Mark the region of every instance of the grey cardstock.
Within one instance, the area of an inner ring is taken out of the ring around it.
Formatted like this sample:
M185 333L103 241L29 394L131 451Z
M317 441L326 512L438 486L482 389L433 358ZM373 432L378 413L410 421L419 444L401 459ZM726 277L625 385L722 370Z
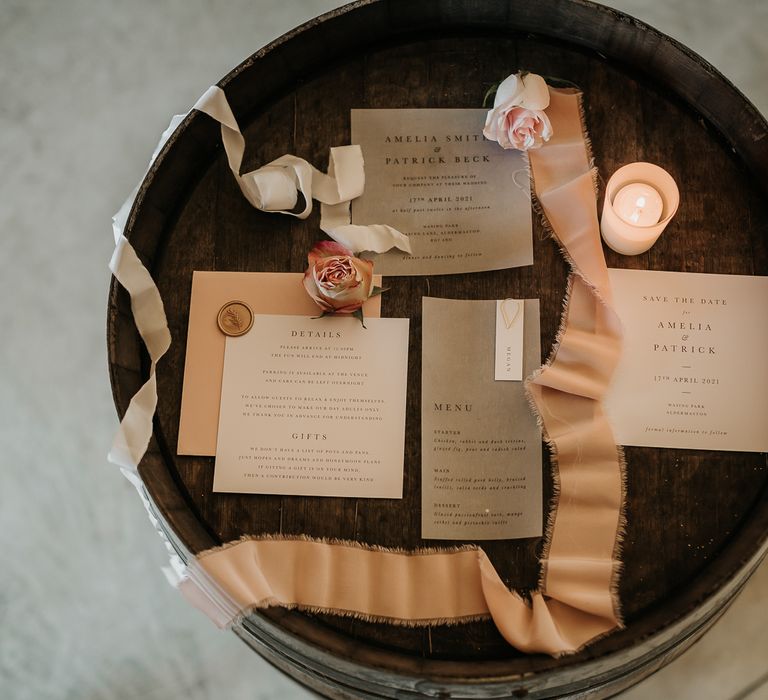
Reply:
M352 222L358 224L387 224L409 235L413 252L410 256L396 250L373 256L376 272L385 275L418 275L475 272L529 265L533 263L531 198L526 155L518 151L505 149L481 136L487 113L484 109L356 109L351 112L351 142L361 146L365 163L366 182L364 194L352 202Z
M440 299L424 297L423 301L422 384L422 537L429 539L457 539L488 540L533 537L542 535L542 442L539 428L525 395L523 382L494 380L494 346L496 302ZM539 300L526 300L524 311L524 377L540 366Z

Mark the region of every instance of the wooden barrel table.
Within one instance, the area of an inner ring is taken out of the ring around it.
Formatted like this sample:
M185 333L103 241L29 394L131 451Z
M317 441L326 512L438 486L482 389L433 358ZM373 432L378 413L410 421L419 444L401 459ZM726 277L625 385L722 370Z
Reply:
M751 104L711 66L679 44L622 13L581 0L363 0L312 21L250 57L220 81L248 141L243 172L290 152L324 168L330 146L349 143L351 108L479 107L489 86L520 68L577 83L585 92L586 119L602 184L621 164L641 160L659 164L673 175L681 190L680 211L650 252L627 258L605 250L609 267L768 275L768 126ZM307 686L334 698L397 698L606 697L634 683L678 655L715 621L757 566L768 546L768 471L765 454L628 447L627 522L620 592L627 628L599 640L577 654L560 658L519 653L505 642L491 622L412 628L274 608L250 615L234 630L256 651ZM217 123L193 111L172 136L142 184L125 232L161 289L174 344L158 367L159 399L153 439L139 470L159 519L183 558L249 533L304 534L409 549L435 543L420 539L420 307L422 295L469 299L540 298L542 355L547 356L556 332L568 269L554 243L534 221L534 266L465 275L388 278L382 315L411 318L404 487L402 501L212 493L214 458L175 455L192 270L304 271L307 251L320 236L317 213L304 221L257 212L242 196L227 165ZM110 376L119 414L148 375L148 363L132 319L128 295L113 281L109 296L108 337ZM536 588L541 539L482 543L507 586L521 590ZM552 479L545 455L545 512L552 494Z

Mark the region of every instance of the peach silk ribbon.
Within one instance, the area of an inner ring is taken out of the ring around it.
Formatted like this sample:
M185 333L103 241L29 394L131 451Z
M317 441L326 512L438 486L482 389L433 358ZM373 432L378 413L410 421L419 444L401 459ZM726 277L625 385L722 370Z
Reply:
M595 187L589 145L582 122L580 92L552 89L548 113L555 133L546 145L529 153L535 191L545 221L572 267L559 335L549 361L527 380L527 388L552 452L556 497L545 535L540 584L528 601L505 585L482 548L472 547L405 552L346 542L320 541L305 537L249 537L199 554L187 567L187 575L180 588L189 601L223 627L255 609L274 605L347 615L405 625L451 624L490 616L506 640L519 650L557 655L571 653L622 625L617 589L625 502L623 454L615 443L601 403L622 349L620 323L611 305L611 292L599 234Z

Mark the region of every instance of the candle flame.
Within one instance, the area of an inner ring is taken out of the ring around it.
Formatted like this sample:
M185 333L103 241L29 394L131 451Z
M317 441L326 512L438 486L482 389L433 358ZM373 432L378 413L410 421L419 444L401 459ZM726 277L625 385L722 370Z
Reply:
M641 195L636 199L635 204L635 208L629 218L630 218L631 222L637 224L645 206L647 202L646 197Z

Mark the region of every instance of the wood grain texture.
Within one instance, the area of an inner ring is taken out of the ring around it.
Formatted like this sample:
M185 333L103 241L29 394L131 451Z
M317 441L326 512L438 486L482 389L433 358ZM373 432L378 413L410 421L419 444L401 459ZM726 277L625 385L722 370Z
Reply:
M615 12L580 1L547 0L540 2L373 2L327 20L252 57L222 81L247 139L244 172L289 152L325 168L329 146L348 143L350 108L479 106L489 85L520 68L574 82L584 88L586 117L601 182L624 163L647 159L670 171L682 191L679 211L654 248L629 259L606 250L608 266L742 274L768 274L768 210L764 200L768 159L765 121L717 74L681 47ZM303 271L310 245L320 237L318 212L304 221L257 212L241 196L226 164L214 123L197 114L176 134L145 182L128 226L129 236L160 286L174 343L158 370L160 393L153 450L140 468L153 499L183 545L192 552L251 533L304 534L410 548L427 544L419 538L420 464L421 296L471 299L540 298L542 355L548 355L559 320L568 267L538 221L534 223L534 266L468 275L388 278L382 314L411 318L404 499L381 500L212 494L213 459L175 456L192 270ZM311 642L366 663L433 676L500 677L571 669L577 675L580 663L628 648L691 611L732 577L763 540L768 522L768 468L763 454L629 448L628 520L620 594L629 626L577 655L560 659L519 654L505 643L491 623L412 629L276 610L263 613L264 618ZM120 413L146 373L126 294L112 285L109 315L110 373ZM524 591L537 585L539 539L482 543L507 585ZM549 469L545 467L545 507L553 491Z

